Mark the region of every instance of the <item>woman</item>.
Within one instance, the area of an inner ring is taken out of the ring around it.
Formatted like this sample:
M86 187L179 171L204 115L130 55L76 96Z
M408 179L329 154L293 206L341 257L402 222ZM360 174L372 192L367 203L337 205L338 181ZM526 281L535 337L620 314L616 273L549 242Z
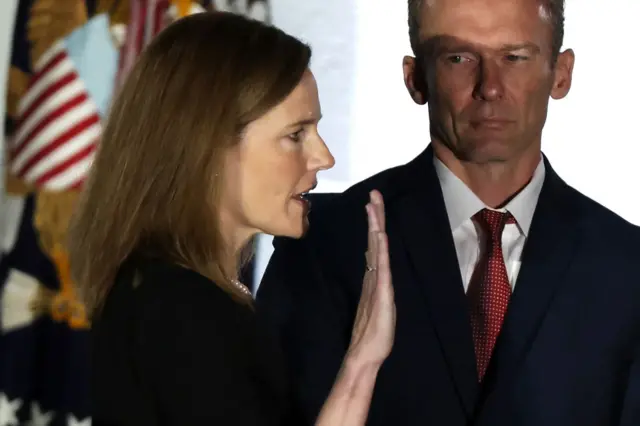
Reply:
M74 276L93 319L93 356L94 426L193 425L286 425L293 421L282 359L253 316L251 293L236 278L249 239L259 232L298 238L305 233L309 203L305 196L316 184L316 172L333 167L333 158L316 130L321 115L315 79L309 70L310 48L273 27L227 13L203 13L179 20L161 33L142 55L114 103L91 174L71 228L70 257ZM317 420L317 425L364 425L378 369L391 350L395 324L395 310L384 227L384 209L380 195L374 192L366 211L370 218L369 265L352 340L333 388Z

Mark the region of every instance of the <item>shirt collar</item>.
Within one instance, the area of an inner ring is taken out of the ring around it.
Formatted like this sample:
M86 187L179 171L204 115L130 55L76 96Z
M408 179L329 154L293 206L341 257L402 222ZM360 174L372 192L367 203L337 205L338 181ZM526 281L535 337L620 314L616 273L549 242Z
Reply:
M441 187L450 224L452 231L458 228L463 222L472 217L481 210L485 208L491 209L482 202L469 187L453 173L434 155L434 164ZM505 207L497 210L504 212L508 211L515 218L522 233L527 236L540 193L544 182L545 170L544 162L541 158L531 180Z

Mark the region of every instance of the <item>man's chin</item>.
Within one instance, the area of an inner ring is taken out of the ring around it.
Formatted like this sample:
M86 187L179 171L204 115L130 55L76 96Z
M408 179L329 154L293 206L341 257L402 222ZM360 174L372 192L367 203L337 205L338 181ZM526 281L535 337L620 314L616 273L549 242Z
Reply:
M478 164L495 163L506 162L513 157L516 151L513 141L509 138L495 137L491 138L474 138L467 141L464 145L460 147L455 154L458 159L464 162L468 162Z

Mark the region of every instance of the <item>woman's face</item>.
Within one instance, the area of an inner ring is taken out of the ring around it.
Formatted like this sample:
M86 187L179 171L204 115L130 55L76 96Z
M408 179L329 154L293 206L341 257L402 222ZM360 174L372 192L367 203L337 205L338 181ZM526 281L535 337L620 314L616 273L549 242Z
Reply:
M285 100L262 117L248 125L243 140L229 151L225 166L224 186L221 205L224 229L236 229L237 234L230 237L242 244L255 232L298 238L303 235L308 225L307 215L310 203L301 195L316 187L318 171L334 167L334 159L318 132L317 126L321 116L317 86L313 74L308 70L298 85Z

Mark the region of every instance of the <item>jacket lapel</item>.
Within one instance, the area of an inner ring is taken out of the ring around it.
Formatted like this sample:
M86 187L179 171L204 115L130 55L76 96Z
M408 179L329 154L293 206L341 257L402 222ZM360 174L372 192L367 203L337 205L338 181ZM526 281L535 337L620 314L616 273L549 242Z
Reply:
M390 248L393 257L399 253L407 253L409 263L414 269L415 283L423 295L442 350L463 406L469 417L473 413L478 389L476 365L467 302L460 274L455 248L442 194L433 163L433 154L430 148L406 167L406 172L398 186L408 188L388 208L388 225L398 231L401 246L394 247L392 241Z
M581 217L577 207L572 201L576 193L559 178L545 158L546 176L533 219L528 239L523 251L521 269L515 289L510 302L506 318L484 382L483 395L488 398L501 384L510 383L534 342L538 331L556 292L563 282L580 241Z

